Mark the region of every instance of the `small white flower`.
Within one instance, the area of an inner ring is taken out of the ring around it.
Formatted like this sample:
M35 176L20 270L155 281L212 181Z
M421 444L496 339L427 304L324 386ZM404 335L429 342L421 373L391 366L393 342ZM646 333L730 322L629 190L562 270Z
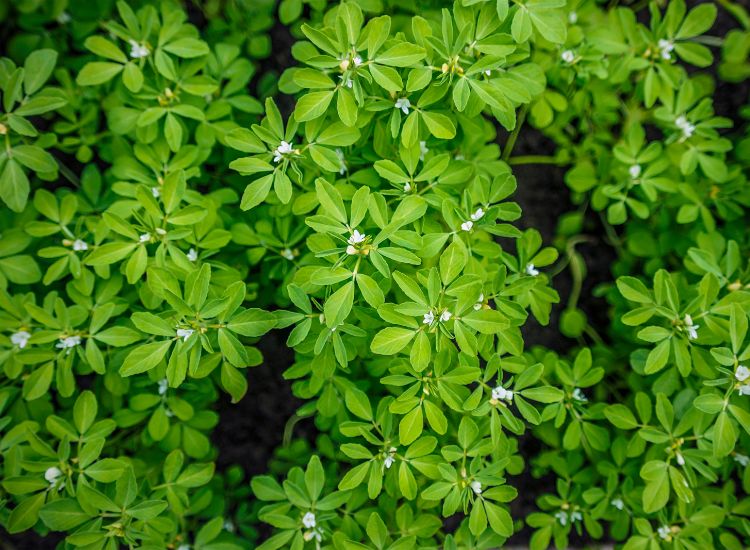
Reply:
M574 24L577 23L578 19L577 13L575 11L571 11L568 16L568 20L570 24Z
M420 150L420 160L424 162L425 156L429 151L429 149L426 144L426 141L421 141L419 142Z
M356 228L352 233L350 237L347 242L351 245L359 244L365 241L367 235L360 233Z
M311 529L316 526L316 517L314 513L309 511L304 514L302 519L302 523L306 528Z
M80 345L81 341L81 337L77 335L69 336L64 338L60 338L55 348L67 350L66 354L70 354L70 353L74 347Z
M688 334L688 337L691 341L698 338L697 330L701 325L694 325L690 315L686 314L684 318L685 328Z
M434 312L431 310L429 311L423 315L423 324L427 324L429 325L433 323L435 319L435 317Z
M497 386L491 391L492 399L497 400L504 400L510 402L513 398L513 391L506 389L501 386Z
M341 176L347 172L347 166L345 161L345 157L343 152L340 148L336 148L335 152L339 160L339 172Z
M358 55L355 55L352 60L353 63L355 67L360 67L358 66L362 65L363 61L362 57Z
M742 382L746 380L750 377L750 369L743 365L739 365L735 373L735 377L738 381Z
M353 86L353 81L351 77L343 75L340 75L339 78L342 82L344 86L351 89Z
M556 512L554 516L562 526L566 525L568 520L568 516L567 513L561 510L561 511Z
M28 331L20 330L10 336L11 343L16 346L17 346L21 349L25 348L31 335Z
M406 192L407 193L411 191L411 186L409 182L406 182L404 185L404 192Z
M484 72L485 75L487 76L491 76L492 71L490 69L486 69Z
M572 393L572 397L577 401L582 402L587 402L588 400L580 388L575 388Z
M284 248L280 253L281 256L286 259L290 261L294 260L295 255L294 254L292 250L288 248Z
M738 389L740 395L750 395L750 384L741 385Z
M733 457L734 460L743 467L747 467L750 462L750 457L747 456L742 454L736 453L735 453Z
M62 475L62 471L56 467L49 467L45 472L44 476L46 481L50 483L50 485L54 485L57 481Z
M459 153L454 156L454 160L456 160L460 161L465 160L465 156L462 154Z
M151 191L154 198L159 198L160 196L160 191L159 187L155 187L157 186L151 188Z
M469 230L470 232L473 227L473 221L469 220L467 220L461 224L461 229L468 232Z
M352 245L348 245L346 249L346 253L349 255L352 255L357 254L357 249Z
M139 241L140 243L144 243L150 241L151 238L151 234L149 233L145 233L139 236Z
M343 71L344 71L348 70L350 63L349 59L347 58L343 58L345 59L342 59L339 65L340 69Z
M561 57L563 61L569 64L573 62L575 59L575 55L573 51L569 50L566 50L561 53Z
M640 175L642 171L642 167L638 164L634 164L629 167L629 173L632 179L637 179Z
M683 466L685 465L685 461L684 457L681 452L676 452L676 460L679 466Z
M674 49L674 44L671 40L661 39L658 42L658 47L661 58L665 60L670 60L672 57L671 53Z
M191 546L188 544L182 544L175 549L177 550L191 550Z
M174 412L171 409L167 408L165 410L165 414L168 418L172 418L174 416Z
M72 18L68 12L64 11L63 11L58 15L57 20L57 22L62 25L69 23L72 19Z
M135 59L145 57L149 55L149 51L147 47L143 44L131 39L129 43L131 47L130 56Z
M452 316L452 315L446 308L441 314L439 320L442 322L446 322L450 320Z
M622 499L620 498L614 498L610 503L612 506L619 510L623 510L624 508L624 503Z
M692 123L690 123L685 115L679 115L675 120L675 124L682 132L683 136L683 140L688 138L692 136L696 128Z
M484 296L481 292L479 296L477 299L477 304L476 302L473 306L474 310L478 310L482 308L484 300Z
M167 232L165 229L161 228L156 228L155 231L158 235L163 236L167 234Z
M223 525L224 530L228 531L226 532L234 533L236 528L234 524L230 519L226 519Z
M390 448L384 459L384 465L386 469L388 469L394 464L395 460L395 453L397 452L397 448L395 447L390 447Z
M480 206L474 213L470 215L471 220L473 221L477 221L483 217L485 213L483 209Z
M661 525L657 530L658 535L661 539L665 540L669 539L671 534L671 530L670 526L666 525Z
M481 482L477 481L479 480L475 480L470 483L470 487L476 495L478 495L482 493L482 487Z
M285 141L281 141L279 146L274 150L274 156L273 161L276 163L280 162L285 154L293 153L293 144Z
M570 515L571 523L582 520L582 516L581 512L577 511L573 511Z
M88 250L88 244L84 241L80 239L76 239L73 243L71 248L75 251L83 251Z
M186 256L189 261L193 262L197 261L198 257L198 253L197 252L194 248L190 248Z
M533 263L530 263L526 265L525 269L525 273L530 276L537 276L539 275L539 271L535 267Z
M406 115L408 115L411 104L408 98L398 98L395 103L394 108L399 109Z
M183 339L183 342L187 341L192 335L194 331L195 330L191 329L178 328L176 331L176 336Z
M167 392L168 388L168 381L167 379L163 379L158 381L158 393L159 395L163 395Z

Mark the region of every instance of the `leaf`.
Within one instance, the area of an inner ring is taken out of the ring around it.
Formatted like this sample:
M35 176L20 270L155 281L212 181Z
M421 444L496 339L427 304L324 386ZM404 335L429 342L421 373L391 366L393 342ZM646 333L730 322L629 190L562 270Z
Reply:
M29 54L24 63L24 87L26 95L32 95L41 88L51 75L57 61L58 54L55 50L49 49L39 49L34 51Z
M417 439L421 435L423 428L423 416L422 407L418 405L403 417L399 423L399 433L400 443L403 445L408 445Z
M47 503L39 512L39 517L49 529L56 531L69 531L80 525L89 519L90 515L84 512L76 500L69 498L64 498Z
M509 327L509 322L507 318L498 311L490 309L481 309L477 311L473 311L467 315L462 317L461 321L473 329L483 334L496 334Z
M243 194L241 201L241 210L250 210L264 201L268 195L274 180L273 173L260 178L247 186Z
M348 388L345 394L345 402L348 409L356 416L361 419L369 421L373 419L371 406L366 394L360 390L355 388Z
M313 120L321 116L325 113L333 98L334 91L319 91L317 92L311 92L301 97L296 106L294 114L296 121L303 122Z
M378 332L373 339L370 347L372 352L381 355L393 355L401 351L414 337L416 333L413 329L409 329L397 327L388 327Z
M25 208L29 192L29 182L28 178L18 162L15 159L11 158L7 160L0 176L0 197L7 206L12 210L16 212L21 212Z
M258 337L263 335L276 326L277 321L275 316L270 312L255 308L249 308L232 317L227 324L227 328L233 332L250 337Z
M396 67L407 67L415 64L425 57L425 49L407 42L402 42L393 46L380 54L373 60L380 64Z
M172 344L172 339L159 342L155 342L137 347L128 354L119 370L120 375L126 377L145 372L153 368L163 360Z
M437 138L442 139L451 139L455 137L456 133L456 129L454 124L448 116L438 113L423 111L421 114L422 118L431 134Z
M7 529L10 534L15 534L29 529L34 526L38 519L40 509L44 503L46 494L43 492L25 498L13 509L8 518L7 523Z
M85 65L76 78L76 83L81 86L92 86L102 84L109 81L122 71L124 67L122 64L109 62L90 62Z
M163 47L164 50L179 57L188 59L210 54L208 46L204 41L197 39L188 37L184 37L173 41Z
M638 427L638 423L630 409L621 404L613 404L615 405L610 405L604 410L604 414L612 424L621 429L629 430Z

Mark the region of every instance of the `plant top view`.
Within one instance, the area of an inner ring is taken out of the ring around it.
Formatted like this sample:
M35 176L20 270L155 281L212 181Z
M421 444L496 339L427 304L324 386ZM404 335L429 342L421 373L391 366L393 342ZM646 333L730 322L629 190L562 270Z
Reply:
M0 0L0 425L0 549L5 550L275 550L451 550L607 548L630 550L750 548L750 7L740 0Z

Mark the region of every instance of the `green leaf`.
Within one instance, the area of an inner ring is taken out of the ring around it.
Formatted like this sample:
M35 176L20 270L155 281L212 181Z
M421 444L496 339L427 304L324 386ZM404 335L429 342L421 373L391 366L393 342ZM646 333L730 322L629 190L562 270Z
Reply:
M425 50L418 46L405 42L401 42L376 56L376 59L372 60L380 64L396 67L408 67L414 65L425 57Z
M401 351L414 337L417 333L413 329L409 329L397 327L387 327L378 332L373 339L370 347L372 352L381 355L393 355Z
M15 159L11 158L7 160L0 176L0 197L7 206L12 210L16 212L20 212L25 208L29 192L29 182L28 178L18 162Z
M233 332L250 337L258 337L263 335L276 326L277 321L275 316L270 312L255 308L250 308L239 313L231 318L226 327Z
M69 498L64 498L47 503L39 512L39 517L49 529L56 531L69 531L80 525L89 519L89 514L84 512L76 500Z
M325 113L333 98L334 91L320 91L318 92L311 92L302 97L298 102L295 109L294 115L297 121L302 122L313 120L321 116Z
M629 430L638 427L638 423L630 409L621 404L613 404L604 409L604 413L607 418L612 424L621 429Z
M120 375L126 377L145 372L153 368L163 360L172 344L172 339L159 342L155 342L139 346L129 353L119 371Z
M421 435L423 428L423 416L422 407L418 405L403 417L399 423L399 437L401 445L408 445L417 439Z
M86 64L78 74L76 81L79 86L92 86L102 84L109 81L122 71L124 66L118 63L106 62L91 62Z
M57 61L58 54L55 50L49 49L39 49L34 51L29 54L24 63L24 87L26 95L32 95L42 87L52 74Z

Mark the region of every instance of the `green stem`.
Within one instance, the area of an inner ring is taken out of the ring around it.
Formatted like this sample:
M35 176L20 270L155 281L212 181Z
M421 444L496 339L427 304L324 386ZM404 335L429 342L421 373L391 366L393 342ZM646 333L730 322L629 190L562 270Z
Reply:
M525 155L521 156L517 156L507 159L510 165L544 164L553 165L563 165L565 163L551 156L539 155Z
M528 111L528 104L524 104L521 108L518 115L516 126L507 141L501 159L507 162L509 159L518 137L525 121L526 115Z

